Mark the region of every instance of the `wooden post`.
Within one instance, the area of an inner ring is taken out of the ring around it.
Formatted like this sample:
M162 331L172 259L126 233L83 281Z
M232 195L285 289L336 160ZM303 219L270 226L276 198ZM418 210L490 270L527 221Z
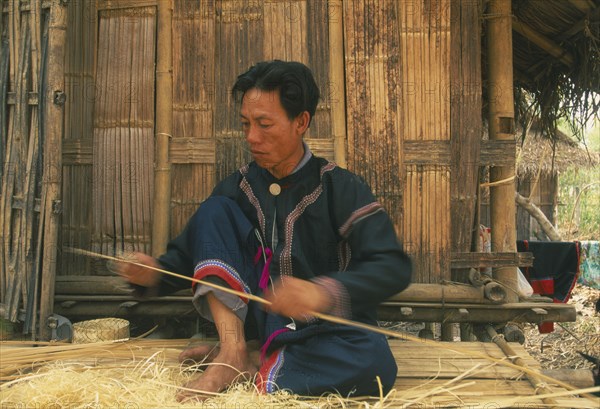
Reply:
M44 246L41 267L41 286L40 309L40 338L45 339L50 339L51 331L47 324L48 319L53 312L55 281L58 247L58 231L61 209L62 143L65 95L64 67L66 36L66 20L67 12L65 3L60 0L53 0L50 7L48 35L48 46L46 68L46 88L40 91L44 94L43 99L44 121L45 135L44 140L43 155L42 198L43 241L39 244Z
M164 252L169 238L170 205L171 191L171 170L169 160L169 141L172 136L172 111L173 107L172 90L172 18L173 10L171 0L158 0L157 51L156 88L156 107L155 168L152 235L152 255L156 257Z
M490 0L487 13L490 17L487 21L488 59L489 130L490 140L514 140L514 109L513 86L512 21L510 0ZM492 248L492 252L516 252L515 187L515 169L510 167L492 167L490 171L491 184L490 197ZM517 267L512 267L496 268L493 273L495 279L509 288L517 288ZM507 302L516 302L518 298L515 292L510 291Z
M330 0L328 4L329 28L330 70L330 81L328 84L328 94L331 106L332 124L332 132L334 140L334 160L340 167L347 168L346 151L346 122L345 97L344 56L343 33L343 8L341 0Z

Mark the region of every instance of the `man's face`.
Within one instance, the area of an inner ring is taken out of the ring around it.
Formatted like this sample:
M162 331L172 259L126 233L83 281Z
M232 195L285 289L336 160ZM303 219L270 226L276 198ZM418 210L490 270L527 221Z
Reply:
M266 91L253 88L244 93L240 114L242 126L248 145L254 159L258 165L268 170L278 179L289 175L302 158L304 153L302 137L308 126L309 116L308 112L304 112L294 119L290 120L280 101L278 90Z

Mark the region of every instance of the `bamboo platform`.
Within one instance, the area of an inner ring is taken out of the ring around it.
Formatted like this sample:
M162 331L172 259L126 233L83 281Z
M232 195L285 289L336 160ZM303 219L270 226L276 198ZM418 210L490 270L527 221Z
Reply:
M525 408L598 408L600 403L598 398L580 397L551 382L533 387L524 372L503 364L500 360L508 362L508 358L496 344L475 342L424 342L396 339L389 342L399 367L398 377L394 388L387 396L344 399L340 397L332 400L322 397L309 398L287 395L272 397L257 395L251 387L230 391L215 397L218 407L236 407L243 402L254 407L264 407L277 402L277 407L410 408ZM0 363L0 406L26 403L23 398L32 398L59 402L66 407L81 405L100 396L104 399L115 396L114 400L106 400L107 407L133 402L133 397L144 400L140 407L154 407L174 403L175 389L183 382L178 370L177 356L188 344L188 340L158 340L143 339L124 342L85 344L58 344L46 343L34 348L9 342L0 342L0 350L3 358ZM540 371L540 366L519 344L510 344L527 369ZM133 393L123 395L122 387L114 389L115 382ZM77 388L77 393L71 396L64 391ZM8 388L9 384L22 387L21 391ZM43 376L45 364L52 368ZM160 396L151 396L158 390L162 391ZM54 362L63 364L52 367Z
M552 407L552 403L544 400L521 371L495 363L490 360L472 356L481 354L498 359L509 359L495 343L467 342L439 343L441 347L446 344L450 349L442 348L432 348L429 344L409 341L391 340L390 344L399 368L395 389L406 398L413 394L422 407L482 407L486 408L497 407L541 408ZM600 401L566 395L553 397L555 407L583 408L600 408ZM533 359L521 345L511 343L510 345L525 362L528 368L538 371L542 370L539 363ZM567 393L566 389L548 382L545 387L555 394Z

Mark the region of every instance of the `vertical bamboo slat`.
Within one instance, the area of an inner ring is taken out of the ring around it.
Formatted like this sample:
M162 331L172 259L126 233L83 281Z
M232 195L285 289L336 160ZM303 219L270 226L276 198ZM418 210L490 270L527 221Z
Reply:
M35 311L36 285L38 280L37 261L33 256L36 250L36 244L34 230L37 217L34 210L40 169L37 168L40 161L40 142L39 105L30 107L30 124L28 140L26 174L24 184L23 199L23 217L21 225L21 241L22 249L19 259L20 266L24 271L24 284L22 288L22 299L26 311L24 331L29 334L34 320ZM40 86L41 38L41 1L34 1L31 5L30 16L29 20L31 33L31 49L30 53L31 63L31 92L39 96ZM57 242L58 236L54 241Z
M47 325L47 320L53 310L57 254L58 245L57 241L59 225L61 180L62 173L61 146L63 131L64 108L60 98L64 89L64 67L66 28L66 10L65 5L62 1L54 0L51 4L49 19L47 60L45 82L50 94L48 100L44 100L44 121L45 137L43 150L44 159L43 166L41 211L44 212L43 237L43 252L41 268L40 326L40 336L44 339L48 339L50 335L50 329Z
M3 58L0 58L0 106L7 107L8 105L9 74L11 70L10 65L12 61L8 58L11 54L9 47L9 24L8 22L12 20L10 2L5 13L4 6L0 7L0 54ZM8 161L9 125L9 113L12 109L9 108L5 109L0 109L0 157L4 161L0 169L0 179L2 183L0 190L4 199L4 179L6 172L5 165ZM0 302L4 304L7 296L7 275L5 259L5 246L6 236L4 224L4 202L0 199L0 220L2 223L0 238Z
M332 117L331 126L331 131L334 141L334 159L337 164L342 167L347 167L346 152L346 101L344 81L344 31L342 14L343 12L342 0L330 0L328 3L328 8L327 12L329 25L329 48L330 52L329 89L327 90L331 107L331 113Z

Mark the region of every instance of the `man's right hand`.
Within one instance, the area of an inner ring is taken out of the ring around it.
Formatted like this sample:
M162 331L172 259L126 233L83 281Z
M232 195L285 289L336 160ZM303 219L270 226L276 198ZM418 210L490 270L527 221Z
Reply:
M110 270L121 276L130 283L146 287L154 287L158 285L160 281L160 272L144 266L149 266L155 268L163 268L155 258L143 253L135 252L123 257L122 260L127 260L132 262L122 261L112 261L109 267Z

